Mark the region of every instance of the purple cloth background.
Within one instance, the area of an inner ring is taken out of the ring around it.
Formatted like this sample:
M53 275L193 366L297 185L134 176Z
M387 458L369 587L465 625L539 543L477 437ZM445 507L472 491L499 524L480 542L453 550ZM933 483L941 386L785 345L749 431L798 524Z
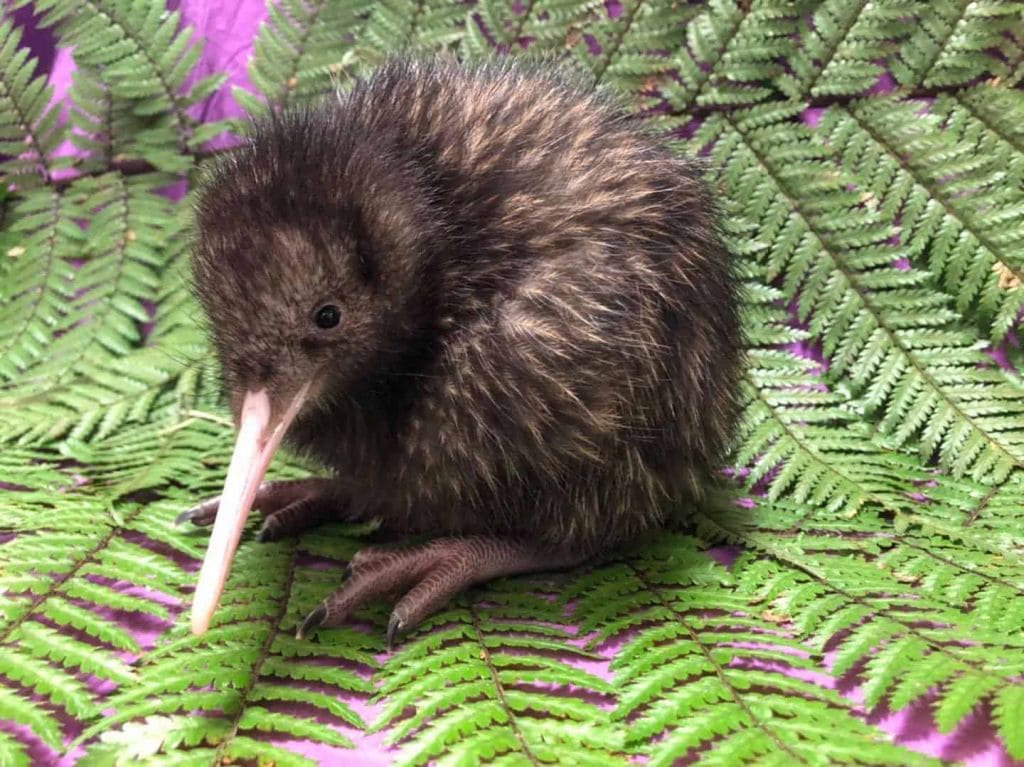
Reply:
M205 42L204 52L192 80L220 71L228 75L227 83L216 93L194 109L198 119L216 120L243 114L230 91L234 85L252 90L246 71L253 41L266 14L265 0L238 0L230 4L211 0L167 0L168 8L181 11L184 24L195 27L195 38ZM1024 762L1010 759L989 725L991 710L978 709L952 733L944 735L936 730L927 699L897 713L878 710L865 715L866 719L891 735L895 741L909 748L947 760L962 762L975 767L1024 767ZM54 36L48 31L37 29L31 8L14 13L15 22L24 28L25 42L37 58L39 71L48 73L55 90L55 100L62 101L71 83L74 66L70 50L56 48ZM366 734L348 729L344 732L358 744L356 752L285 741L277 741L325 764L342 763L353 767L390 764L396 752L384 744L386 733ZM836 689L848 698L859 703L862 698L855 676L836 680L824 673L802 672L798 675L820 685ZM136 637L144 649L150 649L165 628L141 623L134 627ZM355 697L349 701L368 723L376 718L380 708ZM605 662L585 663L588 671L610 680L609 655ZM609 15L616 16L621 9L617 2L607 3ZM726 565L731 559L728 550L713 553ZM62 764L73 764L80 751L63 759ZM69 142L60 149L62 154L71 154L72 148ZM834 658L825 654L826 668L831 666ZM808 114L808 122L813 124L817 115ZM177 614L181 605L168 605ZM798 351L806 354L809 350L801 347Z

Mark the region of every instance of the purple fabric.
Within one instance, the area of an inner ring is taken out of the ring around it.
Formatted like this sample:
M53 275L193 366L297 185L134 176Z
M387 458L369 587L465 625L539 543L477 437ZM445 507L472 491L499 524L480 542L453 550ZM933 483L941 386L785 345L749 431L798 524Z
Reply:
M240 116L243 112L232 95L232 88L240 87L252 90L247 71L253 41L267 15L266 3L252 0L239 0L234 3L222 3L206 0L169 0L168 7L182 13L182 23L196 30L195 38L204 44L203 54L188 84L215 73L227 73L227 80L219 90L204 102L196 106L194 117L208 121Z
M266 15L265 0L237 0L233 3L221 3L214 0L168 0L168 7L181 12L184 24L195 28L195 38L206 41L203 54L192 81L218 71L229 75L224 87L202 104L196 106L195 117L208 121L240 116L242 112L230 91L234 85L252 90L247 73L253 39ZM990 726L991 711L978 711L948 735L937 732L928 698L896 714L882 709L864 713L865 718L891 735L898 744L948 760L962 761L973 767L1024 767L1024 763L1011 760ZM16 12L15 21L26 29L25 41L39 61L40 71L48 72L55 89L55 98L62 101L72 80L74 65L69 50L56 49L52 33L36 29L30 9ZM323 763L342 763L353 766L390 764L396 752L384 744L386 733L366 734L346 728L346 734L358 744L356 752L277 740ZM827 673L796 672L809 681L835 689L857 704L863 699L854 674L835 680ZM150 648L166 627L146 618L132 628L143 648ZM348 701L368 723L375 719L382 706L370 706L363 698L354 697ZM585 663L587 670L606 679L613 677L607 666L614 648L607 648L606 661ZM728 567L738 552L725 547L710 552L718 562ZM793 350L824 363L819 349L807 344L796 344ZM618 0L605 0L607 15L618 18L624 8ZM45 763L46 750L40 745L33 752L39 764ZM813 111L806 116L808 124L815 124L821 115ZM992 354L998 362L1006 362L1003 349ZM65 758L62 763L72 765L80 750ZM892 81L879 82L878 90L890 90ZM829 653L825 659L826 669L832 665L833 659ZM173 613L179 613L181 605L172 605ZM61 150L71 152L70 143Z

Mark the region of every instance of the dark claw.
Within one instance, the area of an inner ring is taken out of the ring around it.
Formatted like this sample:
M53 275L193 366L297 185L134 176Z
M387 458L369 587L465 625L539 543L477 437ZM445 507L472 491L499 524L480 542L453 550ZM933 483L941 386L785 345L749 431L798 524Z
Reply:
M273 536L268 524L271 518L269 518L263 522L257 534L257 541L261 543L273 542L275 539Z
M306 617L296 633L296 639L300 640L308 636L309 632L315 629L321 625L327 614L326 608L322 603Z
M405 626L404 622L398 615L393 612L390 617L386 634L386 643L388 652L392 651L396 641Z
M203 515L204 511L203 504L184 511L177 516L174 521L175 526L180 526L187 522L191 521L195 524L200 525L208 525L213 522L213 518L196 520L195 518Z

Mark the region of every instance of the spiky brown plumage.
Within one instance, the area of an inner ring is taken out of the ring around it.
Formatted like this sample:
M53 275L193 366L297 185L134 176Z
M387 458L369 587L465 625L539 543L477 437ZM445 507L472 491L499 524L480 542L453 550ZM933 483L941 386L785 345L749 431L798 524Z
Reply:
M713 219L713 206L694 161L675 156L631 122L611 101L550 73L509 63L468 66L434 60L393 62L337 98L258 122L247 144L214 167L199 195L194 271L196 291L212 323L229 390L294 388L296 380L315 379L313 397L292 424L285 440L331 470L338 516L376 516L394 529L416 533L510 535L554 550L586 555L662 524L668 500L699 493L702 478L720 460L733 424L741 345L735 281ZM328 299L344 311L337 333L311 332L310 311Z

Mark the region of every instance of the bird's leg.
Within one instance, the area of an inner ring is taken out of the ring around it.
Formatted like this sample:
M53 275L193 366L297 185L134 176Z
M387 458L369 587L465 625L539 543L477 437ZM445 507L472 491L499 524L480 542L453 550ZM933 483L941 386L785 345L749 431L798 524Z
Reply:
M580 555L554 552L526 541L485 536L436 539L420 546L399 550L372 548L359 551L350 564L350 576L343 587L332 593L305 619L297 633L300 638L319 626L332 627L342 624L351 613L371 600L405 591L392 610L387 631L387 641L390 649L396 637L409 631L470 586L502 576L545 570L572 567L585 559Z
M337 500L330 495L331 480L317 478L307 478L298 480L284 480L263 482L257 492L252 506L263 514L264 520L259 533L260 541L270 541L294 534L319 524L337 514ZM176 525L189 521L200 526L213 524L220 502L220 496L207 500L177 516Z

